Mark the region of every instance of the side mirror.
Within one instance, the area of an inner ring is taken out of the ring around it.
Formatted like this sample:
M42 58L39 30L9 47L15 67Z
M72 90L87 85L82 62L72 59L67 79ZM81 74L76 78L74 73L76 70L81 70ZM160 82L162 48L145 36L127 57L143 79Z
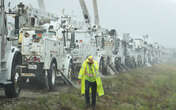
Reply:
M6 39L9 41L13 41L18 40L18 37L7 37Z

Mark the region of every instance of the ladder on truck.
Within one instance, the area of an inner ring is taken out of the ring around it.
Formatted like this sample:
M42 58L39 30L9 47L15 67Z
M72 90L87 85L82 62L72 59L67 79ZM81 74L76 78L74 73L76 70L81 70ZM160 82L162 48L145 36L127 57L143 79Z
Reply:
M74 83L71 79L69 79L65 76L63 72L59 71L58 71L61 75L62 80L68 85L74 86L73 87L78 89L79 88L80 88L78 84Z

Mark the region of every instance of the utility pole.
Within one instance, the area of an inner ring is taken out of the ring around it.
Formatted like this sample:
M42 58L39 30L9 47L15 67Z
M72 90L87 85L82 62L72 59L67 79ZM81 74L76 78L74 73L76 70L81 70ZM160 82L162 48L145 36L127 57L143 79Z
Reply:
M6 33L7 30L5 30L6 28L6 22L5 17L6 19L5 15L5 11L4 0L0 0L0 36L3 37Z
M0 0L0 10L3 6L4 8L4 0Z
M6 22L7 24L6 17L5 8L4 4L4 0L0 0L0 44L1 46L0 48L1 52L0 53L1 57L0 55L1 59L5 57L5 42L6 38L5 40L5 35L7 35L7 26Z
M1 15L2 5L2 0L0 0L0 15ZM1 29L1 24L0 27L0 50L1 48L1 32L2 34ZM0 53L0 63L1 61L1 51ZM1 62L0 64L0 73L1 71ZM1 19L1 16L0 17ZM1 22L1 21L0 20L0 22Z

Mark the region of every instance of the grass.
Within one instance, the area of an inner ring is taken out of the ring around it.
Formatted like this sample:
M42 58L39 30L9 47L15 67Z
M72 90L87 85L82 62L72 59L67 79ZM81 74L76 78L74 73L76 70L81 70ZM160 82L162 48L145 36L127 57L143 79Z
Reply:
M97 98L97 109L95 110L175 110L176 108L176 65L174 64L162 64L158 65L154 65L153 67L147 67L143 68L135 69L127 73L122 73L112 78L103 79L103 83L105 91L105 95ZM10 108L13 110L69 110L84 110L84 97L80 95L80 90L79 90L72 88L65 92L52 95L46 95L45 97L41 97L34 99L27 99L21 100L18 102L9 106L4 106L2 110L10 110Z

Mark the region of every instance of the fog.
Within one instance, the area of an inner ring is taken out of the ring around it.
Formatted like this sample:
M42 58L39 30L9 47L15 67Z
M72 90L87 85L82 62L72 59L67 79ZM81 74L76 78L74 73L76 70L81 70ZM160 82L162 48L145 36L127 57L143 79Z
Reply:
M130 33L134 37L142 37L142 35L147 34L149 35L149 40L152 42L156 41L167 47L176 47L176 30L175 32L176 26L176 0L98 0L98 4L100 20L101 26L107 28L113 28L117 29L119 33L126 33L126 32ZM81 9L79 5L79 1L77 0L44 0L46 4L47 11L48 11L59 14L60 15L62 11L60 11L64 8L67 14L68 13L73 15L80 16L83 20ZM85 0L88 6L89 12L91 13L92 23L93 21L93 17L92 0ZM36 8L37 4L36 0L17 0L19 1L25 1L32 4ZM10 1L15 2L16 0L12 0Z

